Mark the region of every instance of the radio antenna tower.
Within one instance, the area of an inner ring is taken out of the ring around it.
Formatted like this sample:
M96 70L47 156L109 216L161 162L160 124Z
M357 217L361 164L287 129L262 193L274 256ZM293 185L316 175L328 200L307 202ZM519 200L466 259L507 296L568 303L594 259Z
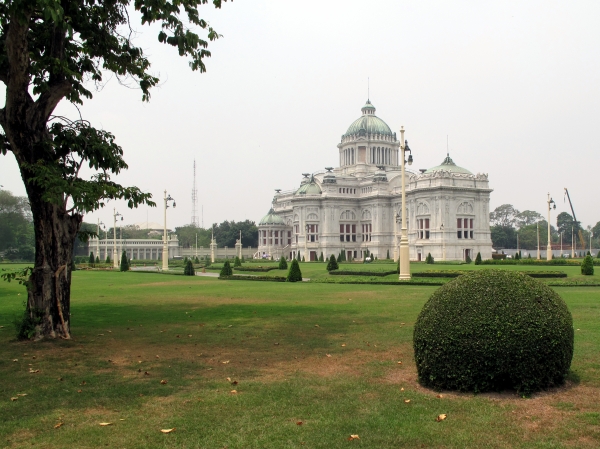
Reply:
M193 177L192 200L192 209L191 224L199 228L199 222L197 212L197 201L198 203L196 184L196 163L194 158L193 169Z

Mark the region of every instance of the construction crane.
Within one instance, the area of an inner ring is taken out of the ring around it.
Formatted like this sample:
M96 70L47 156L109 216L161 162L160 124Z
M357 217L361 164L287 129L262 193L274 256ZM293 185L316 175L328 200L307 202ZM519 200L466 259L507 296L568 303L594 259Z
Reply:
M578 224L572 203L570 199L570 196L567 188L564 188L566 197L569 201L570 206L573 216L573 222L575 227L578 228L578 236L581 246L582 249L585 249L586 242L583 236L582 230L579 228Z

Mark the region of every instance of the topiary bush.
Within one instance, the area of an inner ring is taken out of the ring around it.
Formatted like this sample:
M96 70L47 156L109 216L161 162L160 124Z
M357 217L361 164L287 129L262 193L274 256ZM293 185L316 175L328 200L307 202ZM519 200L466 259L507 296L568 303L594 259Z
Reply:
M284 257L285 256L281 256L280 260L279 261L278 269L283 270L288 268L288 266L287 262Z
M515 389L521 393L526 394L562 384L566 377L572 360L574 335L572 317L565 303L557 293L543 283L521 273L497 270L481 270L467 273L446 284L434 292L421 311L415 325L413 342L419 382L430 388L478 392L508 389Z
M226 260L220 272L220 276L231 276L233 275L233 271L230 264L229 260Z
M187 261L184 268L184 275L190 276L194 276L195 275L195 271L192 260L191 259Z
M465 258L465 262L466 264L470 264L472 261L469 255L467 254Z
M328 270L326 271L333 271L339 269L339 266L337 261L334 255L332 254L329 259L326 269Z
M298 261L295 258L291 263L290 267L286 280L288 282L295 282L302 281L302 276Z
M581 274L584 275L593 275L594 273L594 269L593 260L590 254L584 258L584 259L581 264Z
M238 267L242 266L241 260L240 260L238 256L236 256L234 262L234 267Z
M125 251L123 251L122 254L120 265L120 271L124 272L129 270L129 262Z
M321 253L318 260L320 261L318 262L324 262L324 258L323 253L322 251Z
M480 265L482 262L482 258L480 252L478 252L475 260L475 265Z
M89 264L93 265L95 262L95 260L93 252L90 252L89 259Z
M434 264L434 259L429 252L426 258L426 264Z

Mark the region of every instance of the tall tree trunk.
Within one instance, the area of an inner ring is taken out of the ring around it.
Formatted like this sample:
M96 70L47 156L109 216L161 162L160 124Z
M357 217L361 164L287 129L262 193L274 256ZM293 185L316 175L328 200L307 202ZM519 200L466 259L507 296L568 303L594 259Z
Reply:
M39 192L32 194L35 188L29 185L29 196L34 219L36 248L35 265L29 281L27 309L28 314L37 323L35 335L35 339L50 338L70 338L70 296L73 250L74 241L82 221L82 216L77 214L73 215L65 213L63 207L42 201Z

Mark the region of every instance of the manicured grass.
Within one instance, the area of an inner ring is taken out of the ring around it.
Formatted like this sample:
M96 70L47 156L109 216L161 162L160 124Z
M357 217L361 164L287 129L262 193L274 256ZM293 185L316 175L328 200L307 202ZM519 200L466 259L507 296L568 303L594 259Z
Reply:
M576 344L571 379L566 387L522 399L513 393L474 395L430 391L417 384L412 348L412 326L422 306L436 287L418 286L334 285L310 283L227 282L205 277L166 276L146 273L76 272L73 277L72 322L73 341L37 342L14 342L10 319L23 313L24 288L15 283L0 283L0 397L0 445L9 447L80 448L114 447L231 448L343 448L355 445L375 448L408 447L598 447L600 443L600 288L556 288L572 310L576 330ZM302 263L303 276L313 278L326 273L324 264ZM413 270L479 268L461 265L452 266L413 264ZM159 430L176 427L174 433L162 434ZM436 416L447 413L447 420L436 422ZM359 434L360 440L347 441L350 434ZM555 268L571 274L570 267ZM111 422L111 426L101 427L99 422ZM509 266L502 269L535 269Z

